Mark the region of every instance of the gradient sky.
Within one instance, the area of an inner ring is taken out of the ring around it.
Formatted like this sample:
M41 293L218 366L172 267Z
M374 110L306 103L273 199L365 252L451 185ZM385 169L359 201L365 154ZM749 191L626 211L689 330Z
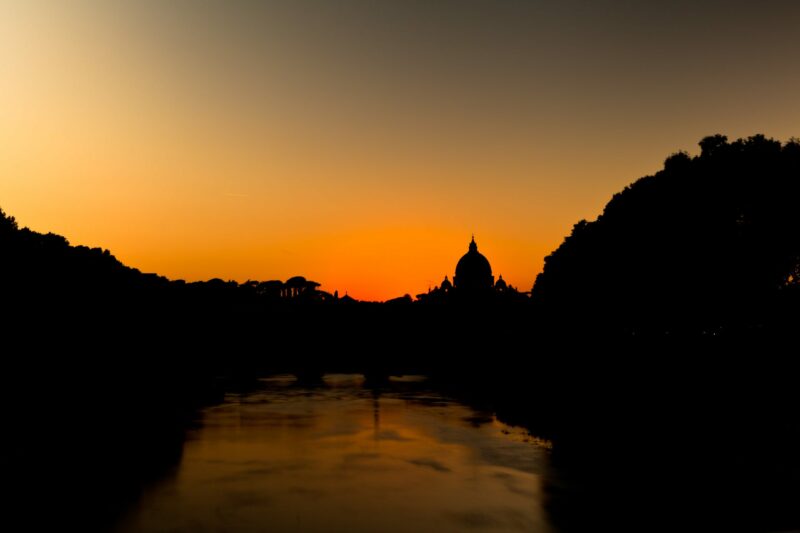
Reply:
M34 230L64 234L72 243L107 248L126 264L174 278L283 279L300 274L361 299L382 299L425 290L452 273L473 232L496 274L528 291L544 260L580 218L595 219L612 194L637 178L657 171L668 154L681 150L697 153L696 143L705 135L723 133L732 138L760 133L783 140L800 135L800 1L649 2L610 0L541 2L533 0L263 1L232 0L88 1L0 0L0 207Z

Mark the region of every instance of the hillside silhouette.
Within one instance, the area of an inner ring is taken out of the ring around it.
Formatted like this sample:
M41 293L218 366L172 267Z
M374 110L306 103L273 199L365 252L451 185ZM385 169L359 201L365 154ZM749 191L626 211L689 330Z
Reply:
M758 135L732 142L720 134L700 140L701 153L694 158L682 151L667 158L663 169L651 176L643 177L613 196L595 222L579 221L562 245L546 258L543 271L536 279L532 297L554 321L566 326L645 334L717 334L787 321L789 315L795 316L800 277L800 212L795 201L800 193L800 142L794 140L784 143Z

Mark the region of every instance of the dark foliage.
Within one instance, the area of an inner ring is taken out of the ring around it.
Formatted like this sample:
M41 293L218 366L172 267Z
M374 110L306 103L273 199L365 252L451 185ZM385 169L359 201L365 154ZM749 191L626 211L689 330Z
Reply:
M800 212L795 201L800 195L800 144L794 139L785 144L759 135L729 143L725 136L717 135L702 139L700 156L691 157L682 152L670 156L659 173L642 178L615 195L595 222L579 221L560 247L546 258L544 270L537 278L533 292L533 299L564 325L610 329L634 333L719 333L732 329L757 328L776 320L775 310L785 311L783 303L796 289L800 263Z

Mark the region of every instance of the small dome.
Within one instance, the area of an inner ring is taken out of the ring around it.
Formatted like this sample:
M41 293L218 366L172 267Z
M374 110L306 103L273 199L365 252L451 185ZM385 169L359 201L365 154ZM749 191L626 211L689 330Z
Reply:
M505 281L503 279L501 274L495 285L495 288L499 290L503 290L507 289L507 285Z
M448 290L453 287L447 276L446 275L441 285L441 288L447 290Z
M494 284L494 280L490 264L486 257L479 253L473 237L470 243L468 252L457 263L454 281L456 288L466 290L478 290L491 289Z

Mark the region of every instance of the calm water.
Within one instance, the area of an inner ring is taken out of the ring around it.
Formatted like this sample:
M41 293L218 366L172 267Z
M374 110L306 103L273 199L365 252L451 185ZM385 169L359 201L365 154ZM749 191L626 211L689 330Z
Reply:
M421 378L394 379L379 391L363 387L361 376L329 375L319 387L298 386L290 375L261 380L261 387L246 394L228 395L223 404L203 410L198 428L189 433L182 460L174 474L148 489L134 509L122 520L121 531L375 531L398 532L445 531L551 531L542 503L542 480L548 464L548 446L519 430L430 390Z

